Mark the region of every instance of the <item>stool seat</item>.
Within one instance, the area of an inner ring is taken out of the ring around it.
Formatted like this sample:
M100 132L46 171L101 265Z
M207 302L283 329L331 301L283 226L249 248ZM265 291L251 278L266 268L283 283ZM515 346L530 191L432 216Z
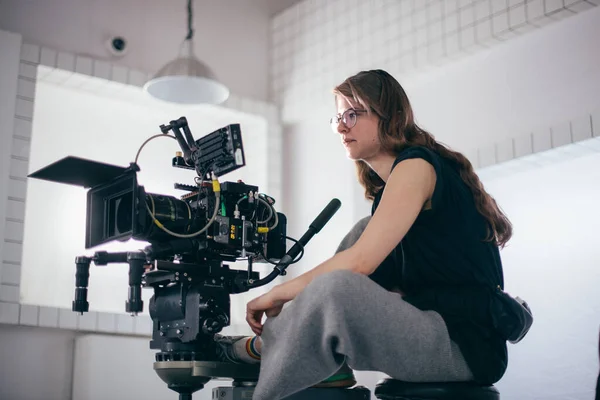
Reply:
M500 392L492 385L483 385L472 382L437 382L419 383L405 382L389 378L381 380L377 384L374 392L376 399L389 400L476 400L500 400Z

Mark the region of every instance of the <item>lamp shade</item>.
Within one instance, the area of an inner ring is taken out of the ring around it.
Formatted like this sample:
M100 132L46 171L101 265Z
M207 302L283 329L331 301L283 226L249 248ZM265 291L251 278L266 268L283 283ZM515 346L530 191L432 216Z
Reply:
M210 69L193 55L178 58L168 63L159 70L155 76L144 85L143 89L153 97L167 102L183 104L219 104L225 101L229 96L229 92L228 88L217 80Z

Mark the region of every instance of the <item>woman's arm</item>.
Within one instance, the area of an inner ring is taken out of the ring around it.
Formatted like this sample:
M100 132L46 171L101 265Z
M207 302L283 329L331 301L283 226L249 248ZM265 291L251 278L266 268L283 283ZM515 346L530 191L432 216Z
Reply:
M436 177L434 167L424 160L419 158L402 161L396 166L389 178L381 200L376 211L361 236L355 244L347 250L340 252L311 270L291 280L273 288L279 300L290 301L308 285L315 277L328 272L340 269L350 270L354 272L369 275L375 270L399 243L411 227L426 202L431 198L435 185Z
M392 171L377 209L358 241L347 250L340 252L311 270L291 280L274 287L267 293L248 303L247 310L247 321L256 333L262 329L262 314L269 309L266 316L274 316L280 311L283 304L294 299L315 277L336 270L348 270L358 273L369 275L376 269L398 244L408 231L427 201L431 198L435 187L436 177L434 167L424 160L416 158L400 162Z

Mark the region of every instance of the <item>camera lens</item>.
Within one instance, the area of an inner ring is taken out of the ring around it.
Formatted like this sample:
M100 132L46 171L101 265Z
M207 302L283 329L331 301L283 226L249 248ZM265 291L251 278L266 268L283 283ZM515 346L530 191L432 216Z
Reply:
M156 219L164 227L175 232L181 233L185 233L191 220L191 211L187 203L172 196L168 196L158 194L146 193L146 201L148 205L153 212ZM151 241L158 240L166 234L160 229L150 229L144 236L144 240ZM153 223L149 214L146 222L150 228L157 228L157 224Z
M133 230L133 193L129 192L122 196L118 201L116 208L116 223L117 233L129 232Z

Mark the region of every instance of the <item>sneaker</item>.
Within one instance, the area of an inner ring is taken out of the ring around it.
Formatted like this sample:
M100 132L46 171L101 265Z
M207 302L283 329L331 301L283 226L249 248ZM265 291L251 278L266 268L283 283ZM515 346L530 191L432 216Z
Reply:
M348 388L354 386L357 382L354 375L353 371L345 362L340 369L336 373L330 377L324 380L318 384L311 386L314 388Z
M219 361L237 364L255 364L260 363L260 359L254 359L247 353L240 356L234 348L240 348L240 345L234 346L237 343L242 340L246 341L251 337L247 336L226 336L215 334L214 340L217 358ZM348 388L353 386L357 383L352 369L345 363L338 371L330 377L311 387L315 388Z
M215 334L213 339L215 344L216 354L219 361L237 364L255 364L260 362L260 359L256 359L247 354L239 355L235 348L241 345L235 346L236 343L242 340L246 341L251 338L248 336L226 336Z

